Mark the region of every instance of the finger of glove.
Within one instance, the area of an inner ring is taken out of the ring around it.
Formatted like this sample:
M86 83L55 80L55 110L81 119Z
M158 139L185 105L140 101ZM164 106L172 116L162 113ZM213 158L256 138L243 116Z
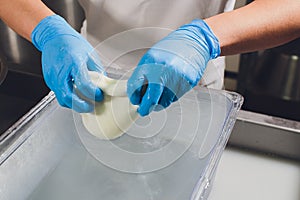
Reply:
M86 113L91 112L95 109L94 108L93 104L90 103L79 98L76 94L72 93L72 109L76 111L77 112L82 113Z
M154 83L148 83L148 86L146 91L139 106L138 111L141 116L145 116L149 114L155 107L158 103L163 92L164 86L160 84Z
M161 106L156 106L154 110L155 111L159 111L164 109L168 107L173 102L175 98L175 94L174 91L170 90L169 88L165 87L158 103Z
M61 89L57 92L55 92L57 99L60 105L61 105L64 107L71 108L77 112L84 113L93 111L93 106L91 103L84 100L79 97L74 92L73 86L73 82L70 80L64 83ZM64 91L63 93L59 91Z
M76 86L76 91L78 91L83 97L93 101L98 101L98 102L103 100L103 94L100 88L99 88L93 84L87 72L86 67L87 66L83 66L82 70L77 73L74 77L74 83Z
M88 60L87 65L88 70L93 71L95 71L101 73L105 70L104 69L102 65L101 60L99 56L96 52L92 52L89 56Z
M146 81L144 76L139 73L139 69L138 68L133 72L132 76L129 79L127 83L127 96L129 97L130 101L133 105L139 105L141 102L143 96L142 91L143 86L145 85L145 81Z
M81 113L89 112L93 111L93 106L90 104L84 101L77 96L71 93L69 94L58 94L56 91L56 97L59 104L63 107L69 108Z

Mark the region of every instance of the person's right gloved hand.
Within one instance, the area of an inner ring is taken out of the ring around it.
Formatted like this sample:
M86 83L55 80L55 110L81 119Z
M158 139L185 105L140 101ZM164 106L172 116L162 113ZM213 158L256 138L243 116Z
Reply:
M141 116L147 116L152 110L157 111L166 108L172 103L176 101L195 86L197 85L203 74L207 65L208 61L217 57L220 55L220 46L219 41L205 21L197 19L180 27L158 42L144 54L133 73L129 79L127 85L127 94L132 104L139 105L138 111Z
M92 83L88 74L88 70L101 72L103 71L100 60L96 55L92 55L93 47L60 16L56 15L52 15L47 17L40 21L33 31L31 35L32 42L38 50L42 51L42 69L44 78L47 85L55 94L59 104L65 107L73 109L78 112L89 112L93 111L93 101L101 101L103 97L102 91Z

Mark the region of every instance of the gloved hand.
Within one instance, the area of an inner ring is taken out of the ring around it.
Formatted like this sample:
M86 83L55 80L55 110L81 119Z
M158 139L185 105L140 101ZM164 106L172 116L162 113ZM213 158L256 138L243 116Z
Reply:
M187 24L174 31L157 43L144 55L128 81L127 88L127 94L129 97L132 104L139 105L138 111L141 116L147 115L153 110L157 111L167 107L173 102L177 101L182 96L197 84L202 76L209 60L218 57L220 54L220 48L218 40L209 27L203 20L194 20L189 24Z
M56 15L52 15L45 18L36 26L31 35L32 41L36 48L42 52L42 69L45 81L49 88L53 90L60 105L73 109L78 112L91 112L93 109L93 101L101 101L103 97L102 91L92 83L88 74L88 70L101 72L102 70L100 59L95 55L90 55L94 48L60 16Z

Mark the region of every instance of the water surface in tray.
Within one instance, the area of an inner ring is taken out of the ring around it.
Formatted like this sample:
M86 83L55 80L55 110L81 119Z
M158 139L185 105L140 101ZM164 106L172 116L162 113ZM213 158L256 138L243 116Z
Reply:
M195 152L188 151L178 160L173 164L161 170L155 172L139 174L130 174L114 170L101 164L82 148L73 148L64 158L54 170L47 176L43 180L29 198L32 200L64 200L68 199L77 200L87 199L91 200L95 199L116 200L121 199L125 200L158 199L189 199L195 186L201 175L202 171L207 163L207 157L200 160Z
M1 196L6 200L24 198L35 200L64 200L68 199L77 200L87 199L91 200L95 199L115 200L119 199L130 200L153 199L177 199L184 200L189 199L201 176L212 176L205 171L209 166L215 166L218 159L211 160L211 155L224 146L218 142L224 140L222 133L227 128L224 123L233 107L232 101L229 101L225 95L214 92L197 91L191 96L187 96L178 102L185 109L178 109L175 105L167 109L166 113L154 114L156 120L161 119L164 123L158 134L146 134L153 130L148 127L149 119L144 118L145 121L139 121L139 126L145 125L145 133L141 130L142 138L137 138L137 133L131 133L111 142L117 147L130 152L147 153L155 152L164 147L172 141L173 145L169 152L178 154L178 149L183 150L178 158L148 173L144 173L142 169L136 173L128 173L116 169L97 157L86 147L78 130L78 122L70 110L63 109L55 102L48 106L45 111L37 116L23 134L30 136L17 149L0 167L0 184L6 186L0 189ZM125 158L122 162L127 166L138 166L145 167L146 162L141 165ZM179 137L174 127L186 127L179 130L183 136L195 136L192 141ZM162 158L169 159L168 155L173 154L166 154L157 159L153 156L152 163L156 164L161 162ZM121 157L115 156L112 160ZM150 139L156 137L155 141ZM180 122L184 125L179 126ZM145 136L149 136L148 140Z
M152 199L189 199L202 174L207 166L210 153L220 136L227 113L227 108L222 105L213 104L211 101L204 101L198 102L187 99L182 99L181 104L187 109L180 109L175 105L166 111L166 113L154 114L156 120L159 119L164 122L158 134L154 136L152 135L148 138L135 138L137 134L123 136L116 140L110 142L104 141L99 141L93 145L99 145L98 153L102 148L105 153L107 159L116 160L120 160L118 167L109 164L116 162L110 162L93 155L94 152L88 152L85 144L72 146L72 147L52 172L47 175L31 195L29 199L35 200L70 199L96 199L115 200L120 199L129 200ZM141 159L132 157L128 157L122 158L119 154L109 157L111 146L105 147L105 143L110 143L114 146L128 152L146 153ZM164 154L160 152L149 161L146 160L147 153L152 153L166 146L172 142L172 146L168 147L168 151L172 157L174 153L179 155L171 162L162 163L162 159L169 160L169 153ZM137 173L126 173L123 169L118 170L119 166L128 167L136 167L135 170L142 169ZM143 173L146 163L151 166L151 160L154 166L161 166L159 168L147 173ZM143 124L146 126L145 130L139 130L140 133L150 128L148 126L149 119L145 118L139 122L139 126ZM182 133L182 137L178 137L178 131ZM84 131L77 127L77 131ZM160 124L159 121L153 127ZM179 129L182 125L183 129Z

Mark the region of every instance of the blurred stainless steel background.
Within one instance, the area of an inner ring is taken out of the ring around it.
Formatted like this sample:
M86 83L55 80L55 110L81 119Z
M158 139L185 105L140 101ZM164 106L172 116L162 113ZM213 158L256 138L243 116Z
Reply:
M274 48L268 49L258 52L254 52L243 54L241 56L238 77L238 84L237 91L245 97L245 102L242 109L257 112L285 118L300 121L300 43L300 39L296 39L284 45Z
M5 22L0 21L0 52L5 59L9 69L13 70L37 75L41 75L41 60L40 62L41 53L28 41L18 35L4 23ZM62 16L79 32L83 19L84 21L84 14L83 10L79 4L76 0L57 0L59 1L44 0L43 2L49 7L56 13Z
M49 89L44 82L41 67L41 53L28 41L18 35L0 20L0 60L1 65L0 70L0 82L3 81L0 85L0 97L1 101L0 106L0 135L26 113L44 97L49 93ZM79 32L83 20L85 18L83 10L76 0L45 0L44 2L56 13L62 16Z
M265 51L259 60L254 76L255 79L253 84L256 89L261 91L268 95L286 100L296 101L300 101L300 58L298 54L293 54L277 51L277 49L271 49Z
M7 67L4 63L4 59L1 59L0 57L0 86L6 77L7 73Z

